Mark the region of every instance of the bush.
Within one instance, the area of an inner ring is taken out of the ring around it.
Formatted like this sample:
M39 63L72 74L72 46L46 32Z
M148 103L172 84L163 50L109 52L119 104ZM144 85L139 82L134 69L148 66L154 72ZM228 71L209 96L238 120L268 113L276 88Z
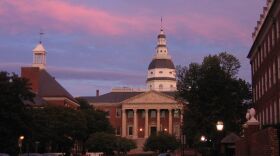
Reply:
M178 140L177 140L175 136L171 135L168 133L163 132L159 132L159 133L155 135L151 135L146 141L144 145L144 151L154 151L160 153L168 152L169 151L173 151L179 148L180 144Z

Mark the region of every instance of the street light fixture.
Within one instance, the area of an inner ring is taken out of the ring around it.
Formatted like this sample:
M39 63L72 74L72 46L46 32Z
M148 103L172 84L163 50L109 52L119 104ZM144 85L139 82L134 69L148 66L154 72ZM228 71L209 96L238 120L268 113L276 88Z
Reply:
M206 141L206 138L203 134L200 139L203 143L204 142Z
M222 121L218 121L216 125L216 127L218 131L222 131L224 127L224 125Z
M20 151L19 150L20 154L19 155L23 154L22 153L22 143L24 139L24 136L22 134L18 139L18 144Z

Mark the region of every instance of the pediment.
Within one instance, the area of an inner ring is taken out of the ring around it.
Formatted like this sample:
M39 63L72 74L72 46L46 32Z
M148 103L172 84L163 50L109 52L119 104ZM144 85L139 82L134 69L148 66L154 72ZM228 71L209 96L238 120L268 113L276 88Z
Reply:
M160 92L154 91L150 91L143 93L130 98L122 102L122 103L135 104L143 104L147 103L149 104L156 103L154 104L174 103L178 103L175 99L174 97L170 96Z

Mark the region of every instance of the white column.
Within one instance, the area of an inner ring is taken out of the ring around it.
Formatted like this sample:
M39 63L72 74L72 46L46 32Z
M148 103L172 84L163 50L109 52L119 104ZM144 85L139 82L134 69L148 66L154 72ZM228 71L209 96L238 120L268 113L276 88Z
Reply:
M169 125L168 123L169 129L169 133L172 134L172 123L173 119L172 114L172 109L170 109L168 110L169 114Z
M149 109L145 109L145 136L143 137L148 138L149 134L149 131L148 126L149 128L148 119L148 115Z
M157 109L157 132L161 131L160 130L160 109Z
M133 138L136 139L138 138L138 134L137 131L138 133L137 121L138 123L137 118L137 109L133 109L134 118L134 122L132 123L134 123L133 130Z
M126 126L127 128L126 123L126 109L122 109L122 137L126 137Z

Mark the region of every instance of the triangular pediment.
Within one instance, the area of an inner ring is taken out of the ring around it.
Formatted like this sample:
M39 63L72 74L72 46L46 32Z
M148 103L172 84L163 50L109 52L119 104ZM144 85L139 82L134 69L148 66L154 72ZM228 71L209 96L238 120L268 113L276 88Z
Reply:
M175 99L174 97L170 96L160 92L154 91L149 91L144 93L143 93L130 98L122 102L122 103L135 104L147 103L150 104L154 103L158 104L171 103L178 103Z

